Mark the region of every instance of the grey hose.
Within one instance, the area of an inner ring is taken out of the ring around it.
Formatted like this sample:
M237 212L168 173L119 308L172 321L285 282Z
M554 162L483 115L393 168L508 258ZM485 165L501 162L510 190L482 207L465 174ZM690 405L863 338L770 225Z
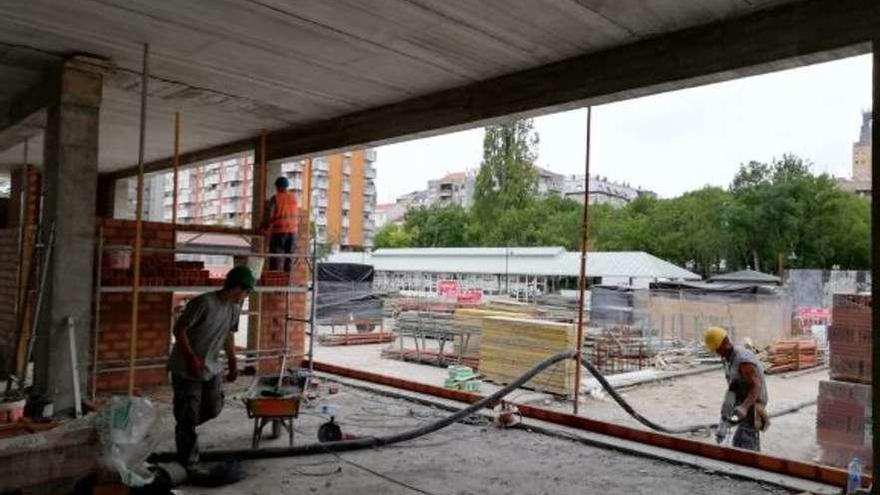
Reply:
M203 452L199 458L204 461L216 461L234 458L244 460L312 455L326 453L333 453L379 447L410 440L439 430L462 420L486 407L490 407L549 367L563 360L575 358L577 351L567 350L556 354L545 359L511 383L492 394L438 421L410 430L396 434L380 437L371 436L350 440L312 444L292 447L278 447L257 449L219 450ZM681 434L716 427L718 423L697 425L679 428L667 428L652 421L639 414L610 384L594 365L582 357L581 362L619 406L639 422L651 429L669 434ZM152 455L149 460L153 462L165 462L177 460L174 452L163 452ZM769 417L775 417L790 413L816 403L814 399L774 413Z

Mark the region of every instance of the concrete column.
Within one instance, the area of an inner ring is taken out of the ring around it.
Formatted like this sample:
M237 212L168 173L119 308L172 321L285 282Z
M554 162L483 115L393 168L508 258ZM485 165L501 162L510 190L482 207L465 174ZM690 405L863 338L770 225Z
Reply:
M95 229L96 194L98 174L99 109L102 95L102 74L69 60L55 73L54 90L48 112L44 143L44 177L46 188L43 223L43 238L46 242L54 224L55 239L43 295L43 302L34 355L34 396L53 401L56 414L69 412L75 404L70 341L67 332L67 318L72 317L74 322L76 359L79 363L80 392L86 393L86 380L92 325Z

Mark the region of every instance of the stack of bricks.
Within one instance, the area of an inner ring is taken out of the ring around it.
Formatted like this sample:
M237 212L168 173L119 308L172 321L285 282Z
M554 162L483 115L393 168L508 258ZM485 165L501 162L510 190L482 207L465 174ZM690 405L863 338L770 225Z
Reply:
M873 459L872 450L872 412L871 399L872 347L871 330L872 324L871 295L838 294L834 296L832 322L828 335L830 358L830 380L820 382L817 417L817 438L821 454L820 461L829 465L845 468L852 458L859 458L867 469L871 468Z
M99 370L116 370L100 372L96 381L96 390L100 394L127 390L132 308L132 296L128 293L102 293L100 299L100 329L98 341L93 348L97 349ZM172 293L140 293L138 301L138 327L135 358L142 364L156 366L135 371L135 388L142 390L167 383L168 379L162 362L168 355L170 347L170 333L172 309ZM167 275L175 273L167 266L173 266L173 254L143 254L142 259L142 285L170 285ZM98 224L103 230L105 246L134 245L136 222L116 219L99 219ZM174 230L170 224L143 222L142 229L143 247L173 249L174 245ZM101 271L104 285L131 285L130 268L119 268L118 255L105 253Z

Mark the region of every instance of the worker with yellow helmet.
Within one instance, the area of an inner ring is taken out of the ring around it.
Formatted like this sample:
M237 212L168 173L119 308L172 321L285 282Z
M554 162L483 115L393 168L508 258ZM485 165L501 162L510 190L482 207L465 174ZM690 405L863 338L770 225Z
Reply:
M716 439L720 444L726 439L731 423L736 422L738 425L733 438L733 446L749 450L760 451L760 432L765 431L769 425L765 409L768 402L768 396L763 367L760 361L753 352L742 346L734 346L726 330L720 327L710 327L703 333L706 349L719 355L722 359L728 385L721 411L721 422L716 433Z

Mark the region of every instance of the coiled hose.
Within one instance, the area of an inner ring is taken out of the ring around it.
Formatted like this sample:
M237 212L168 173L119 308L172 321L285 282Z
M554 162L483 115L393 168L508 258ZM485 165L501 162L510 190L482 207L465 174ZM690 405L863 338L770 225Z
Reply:
M300 456L328 453L334 453L385 446L414 439L439 430L457 422L477 412L486 407L490 407L549 367L563 360L576 358L576 350L567 350L546 358L514 381L490 395L438 421L407 431L391 435L378 437L374 436L342 441L310 444L301 446L248 449L215 450L202 452L199 458L203 461L218 461L233 458L245 460ZM708 424L679 428L668 428L651 421L640 414L626 402L591 363L582 357L581 362L620 407L642 424L654 430L670 434L680 434L710 428L718 424ZM150 458L150 462L167 462L176 460L176 455L173 451L153 454ZM794 411L811 404L805 403L770 416L773 417Z

